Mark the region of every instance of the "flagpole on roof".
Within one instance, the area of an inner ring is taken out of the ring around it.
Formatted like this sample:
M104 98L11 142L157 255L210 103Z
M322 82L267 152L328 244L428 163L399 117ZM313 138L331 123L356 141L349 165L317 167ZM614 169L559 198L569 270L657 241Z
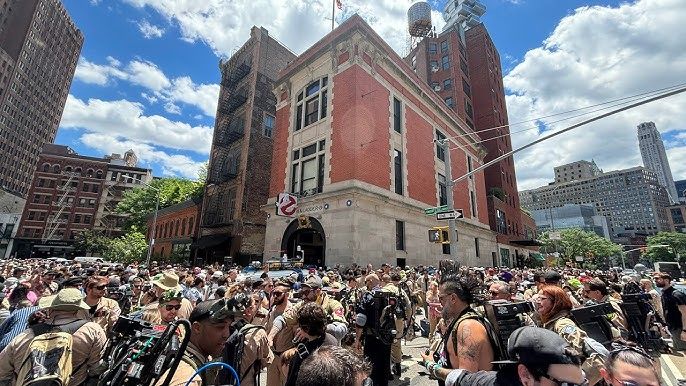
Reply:
M332 15L331 24L332 32L334 29L335 11L336 5L336 0L332 0Z

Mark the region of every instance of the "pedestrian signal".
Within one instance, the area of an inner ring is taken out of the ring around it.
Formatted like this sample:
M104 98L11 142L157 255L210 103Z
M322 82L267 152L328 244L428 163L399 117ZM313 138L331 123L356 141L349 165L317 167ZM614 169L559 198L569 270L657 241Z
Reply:
M434 227L428 230L429 242L433 243L437 243L446 244L450 243L449 231L449 227L445 226L446 227Z

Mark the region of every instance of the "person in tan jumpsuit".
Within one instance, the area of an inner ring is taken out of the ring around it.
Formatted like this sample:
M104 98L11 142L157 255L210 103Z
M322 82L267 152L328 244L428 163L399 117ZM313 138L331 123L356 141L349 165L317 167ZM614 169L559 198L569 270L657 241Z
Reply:
M96 376L95 371L98 367L103 355L107 340L105 332L99 323L87 322L73 333L72 354L72 367L73 371L68 386L75 386L83 384L89 376ZM90 308L83 300L83 296L79 290L74 288L65 288L55 295L42 298L39 303L40 309L48 315L43 323L60 326L81 320L78 315L81 311L87 312ZM30 361L27 362L29 347L31 342L35 336L33 330L29 328L13 339L7 347L0 352L0 384L7 382L11 385L15 384L23 365L30 365Z
M115 300L105 297L106 289L109 279L102 276L92 276L87 281L84 287L86 295L84 299L85 303L89 306L89 310L81 310L77 316L82 319L88 319L99 324L108 333L117 321L121 313L120 307Z
M570 312L573 307L572 302L565 290L556 286L547 286L542 288L536 300L536 307L541 319L542 327L555 332L567 341L573 349L580 353L584 352L584 340L587 336L586 332L579 328L576 324L570 317ZM585 372L590 385L593 385L602 379L599 370L603 363L602 357L596 354L592 354L582 363L582 368Z
M272 343L271 348L274 354L274 359L267 369L267 386L281 386L285 384L287 374L282 371L281 354L295 346L292 341L294 337L295 326L286 326L277 334L272 339ZM282 315L294 305L289 301L289 297L291 290L291 284L284 281L277 282L271 294L270 308L266 322L266 331L271 331L276 318Z

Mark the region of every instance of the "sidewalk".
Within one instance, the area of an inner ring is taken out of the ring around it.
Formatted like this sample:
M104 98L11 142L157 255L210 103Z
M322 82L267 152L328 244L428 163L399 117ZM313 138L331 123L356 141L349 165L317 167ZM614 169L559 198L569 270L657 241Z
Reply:
M680 353L676 355L670 355L662 354L660 357L660 361L662 374L661 374L664 381L667 385L674 386L678 386L686 384L686 355Z

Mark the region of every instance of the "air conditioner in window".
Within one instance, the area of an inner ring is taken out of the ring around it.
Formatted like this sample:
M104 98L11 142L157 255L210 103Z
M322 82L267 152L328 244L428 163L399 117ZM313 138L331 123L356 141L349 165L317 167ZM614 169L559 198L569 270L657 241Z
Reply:
M437 85L435 86L434 87L434 91L439 92L441 90L441 86Z
M432 72L434 73L438 71L440 69L436 66L432 66L431 69Z

